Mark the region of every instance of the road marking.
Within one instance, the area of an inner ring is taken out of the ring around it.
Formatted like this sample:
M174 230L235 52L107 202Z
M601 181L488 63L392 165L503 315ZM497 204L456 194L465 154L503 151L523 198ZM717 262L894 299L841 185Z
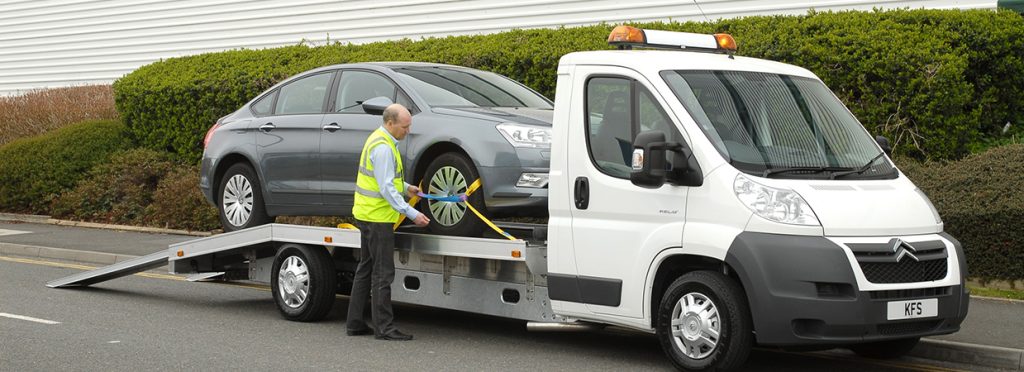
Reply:
M60 324L60 322L37 318L12 314L4 313L0 313L0 317L4 317L9 318L34 322L43 324L52 325Z
M32 233L29 231L9 230L5 229L0 229L0 236L14 235Z

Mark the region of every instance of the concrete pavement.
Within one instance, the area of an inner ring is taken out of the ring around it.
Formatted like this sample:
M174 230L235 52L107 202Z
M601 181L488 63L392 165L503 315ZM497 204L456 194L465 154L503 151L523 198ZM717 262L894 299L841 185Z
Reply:
M195 239L195 236L125 231L102 229L54 225L52 220L41 218L16 218L9 215L0 215L0 255L57 259L87 264L106 265L136 256L146 255L166 248L170 244ZM1024 305L1024 301L1016 301L973 297L970 312L959 333L924 339L911 355L932 359L962 363L967 363L1010 370L1024 371Z

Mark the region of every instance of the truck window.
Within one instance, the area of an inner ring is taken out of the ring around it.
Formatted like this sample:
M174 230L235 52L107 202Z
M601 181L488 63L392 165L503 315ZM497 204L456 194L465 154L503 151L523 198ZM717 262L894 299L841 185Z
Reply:
M586 87L587 122L586 127L590 156L596 167L604 173L614 177L628 179L631 171L630 167L633 141L639 132L655 130L665 133L667 140L681 142L682 138L675 126L648 89L635 80L619 77L596 77L588 80ZM671 155L668 159L671 166Z
M861 125L824 84L815 79L770 73L729 71L664 71L661 75L696 123L724 157L737 169L752 174L767 174L766 171L796 167L833 169L837 171L859 169L871 163L869 170L862 173L848 174L843 178L896 178L895 168L883 157L875 158L881 152ZM830 178L832 171L779 172L778 177L797 178Z

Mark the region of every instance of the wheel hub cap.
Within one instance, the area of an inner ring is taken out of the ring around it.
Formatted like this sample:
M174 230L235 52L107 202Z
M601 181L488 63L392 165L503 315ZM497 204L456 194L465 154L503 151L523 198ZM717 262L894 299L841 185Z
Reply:
M468 190L467 181L461 172L453 166L444 166L436 171L431 178L428 193L432 195L447 196L458 195L464 193ZM465 202L448 202L429 200L428 205L434 221L444 226L452 226L460 222L465 215L467 208Z
M674 308L671 319L671 331L674 346L685 355L694 359L702 359L710 355L715 349L720 340L720 315L715 304L705 295L695 292L691 292L681 297Z
M252 213L254 199L252 186L248 179L239 173L230 178L224 186L223 198L222 203L223 213L227 220L234 226L242 226L247 223Z
M280 297L284 302L286 306L293 308L299 308L305 301L309 292L309 279L308 268L304 261L296 256L289 256L281 265L278 275L278 290Z

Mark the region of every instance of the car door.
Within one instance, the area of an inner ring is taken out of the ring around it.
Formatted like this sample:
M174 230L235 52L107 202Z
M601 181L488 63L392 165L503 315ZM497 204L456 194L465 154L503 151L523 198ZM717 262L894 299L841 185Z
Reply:
M319 151L319 140L327 95L334 72L328 71L301 77L279 88L273 115L260 118L257 124L257 149L259 166L265 179L264 185L268 193L268 204L281 205L318 205L322 203L320 192L321 185Z
M679 227L678 235L672 234L676 240L667 244L677 246L681 243L687 188L667 184L655 190L635 186L630 180L632 144L638 132L654 129L664 131L669 141L681 141L681 135L660 103L650 92L641 76L631 70L618 68L577 66L576 84L585 84L583 97L585 112L574 111L570 120L577 122L570 128L569 153L581 155L568 157L567 176L574 185L572 191L575 204L571 210L573 243L577 267L577 283L581 299L592 312L642 318L645 277L653 254L649 253L652 242L650 238L666 228Z
M411 103L405 94L387 77L379 72L357 69L342 70L330 105L331 109L324 117L320 141L320 152L323 195L324 203L331 208L336 208L346 215L350 212L353 202L358 163L363 145L371 132L382 126L382 116L366 114L361 107L362 102L371 98L384 96L413 110ZM397 143L401 153L405 153L405 141Z

